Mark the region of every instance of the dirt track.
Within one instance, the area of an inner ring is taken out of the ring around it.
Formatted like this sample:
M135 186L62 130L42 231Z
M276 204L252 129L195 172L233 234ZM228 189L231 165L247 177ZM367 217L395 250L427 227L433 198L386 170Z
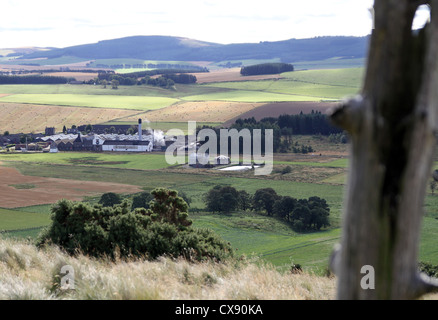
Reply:
M7 208L11 208L54 203L59 200L66 199L78 201L82 200L84 196L90 196L97 195L108 192L123 193L134 193L142 191L139 187L130 185L111 183L72 180L64 179L27 176L22 175L17 169L13 168L0 166L0 207ZM36 186L29 189L18 189L11 185L24 185Z

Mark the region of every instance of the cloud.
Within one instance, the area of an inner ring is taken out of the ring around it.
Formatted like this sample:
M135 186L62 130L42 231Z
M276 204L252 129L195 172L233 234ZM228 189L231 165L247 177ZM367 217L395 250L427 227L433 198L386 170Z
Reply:
M371 31L371 21L367 10L372 4L372 0L308 0L304 1L292 0L190 0L186 1L174 0L161 1L115 0L98 1L80 0L68 3L57 0L22 0L18 1L2 0L2 18L0 22L0 30L1 46L22 46L33 45L61 47L132 35L173 35L214 42L226 43L272 41L326 35L365 35Z

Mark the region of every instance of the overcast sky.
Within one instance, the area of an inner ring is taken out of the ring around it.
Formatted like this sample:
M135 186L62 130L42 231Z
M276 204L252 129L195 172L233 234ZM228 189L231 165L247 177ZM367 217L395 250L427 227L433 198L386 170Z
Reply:
M226 44L235 43L284 40L294 38L341 35L363 36L369 34L372 28L371 14L368 10L373 4L374 0L215 0L148 0L107 0L103 1L89 0L1 0L0 9L0 48L6 48L32 46L47 47L64 47L135 35L167 35L185 37L206 41Z

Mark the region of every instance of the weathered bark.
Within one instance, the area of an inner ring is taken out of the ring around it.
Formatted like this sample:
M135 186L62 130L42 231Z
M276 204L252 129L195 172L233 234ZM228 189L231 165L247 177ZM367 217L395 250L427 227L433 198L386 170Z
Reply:
M374 0L375 28L371 36L364 86L359 96L344 103L331 114L333 122L348 131L351 137L350 166L344 205L343 232L340 248L334 251L332 267L338 278L338 299L412 299L434 290L435 284L419 275L417 265L420 232L423 213L423 204L428 180L431 175L431 166L436 143L435 135L437 127L438 111L438 0L421 1L409 0ZM431 22L419 32L412 32L412 22L418 6L427 3L431 8ZM367 264L375 269L375 289L362 289L361 280L365 275L361 273L361 268Z

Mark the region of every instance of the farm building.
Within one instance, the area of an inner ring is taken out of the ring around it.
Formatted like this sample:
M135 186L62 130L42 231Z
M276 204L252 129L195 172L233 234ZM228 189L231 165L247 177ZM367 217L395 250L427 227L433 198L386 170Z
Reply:
M153 144L149 141L141 141L135 140L131 141L125 140L126 141L114 140L105 140L103 144L102 145L102 151L107 151L130 152L151 152L152 150Z
M86 135L82 135L80 131L76 134L60 134L42 137L39 139L45 142L50 142L55 143L59 151L101 151L136 152L152 152L154 145L154 132L143 131L141 127L141 119L139 119L138 128L138 134L134 135L120 134L98 134L90 133Z

